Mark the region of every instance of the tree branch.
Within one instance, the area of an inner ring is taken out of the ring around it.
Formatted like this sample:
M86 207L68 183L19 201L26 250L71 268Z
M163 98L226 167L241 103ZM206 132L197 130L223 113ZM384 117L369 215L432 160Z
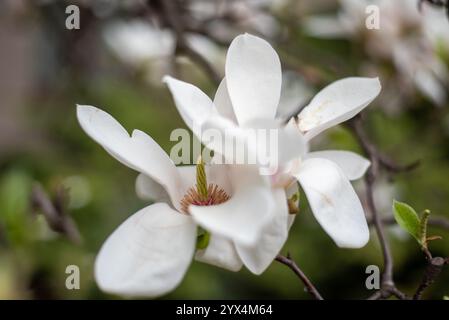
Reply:
M71 217L67 213L65 209L65 191L61 188L58 189L55 199L52 201L39 183L36 183L33 187L31 197L33 211L41 213L45 218L50 228L57 233L65 235L69 240L76 244L80 244L82 240L81 236L75 223Z
M285 265L291 269L301 280L304 284L306 288L306 291L317 300L324 300L320 293L318 291L312 283L298 266L291 258L289 254L287 254L287 257L283 256L279 254L276 258L275 260Z
M380 292L369 298L387 298L392 295L394 295L400 299L405 299L405 295L395 287L393 276L393 269L394 265L390 247L384 229L383 222L376 208L373 193L373 187L378 175L380 165L386 168L384 158L377 149L371 142L362 128L362 121L361 116L357 116L348 123L365 154L371 160L371 165L368 170L365 179L366 193L368 208L371 214L373 224L375 228L379 241L381 247L384 264L384 269L382 275L382 280Z
M382 286L387 287L394 287L393 276L393 261L389 245L384 230L382 221L378 213L374 202L373 191L373 186L377 176L380 162L377 150L368 138L363 130L361 116L357 116L349 123L360 145L371 162L371 166L369 168L365 178L366 192L368 206L377 235L381 246L384 263L384 268L382 280Z
M204 57L193 49L188 42L185 36L185 31L186 29L183 18L179 11L180 5L176 0L164 0L159 2L162 7L165 21L175 34L176 39L176 43L175 54L183 53L187 56L203 70L217 86L218 86L221 81L221 77Z
M425 272L421 282L418 287L413 297L414 300L418 300L421 299L423 293L429 286L433 284L443 269L444 265L447 263L445 259L441 257L435 257L428 260L428 264L425 270Z

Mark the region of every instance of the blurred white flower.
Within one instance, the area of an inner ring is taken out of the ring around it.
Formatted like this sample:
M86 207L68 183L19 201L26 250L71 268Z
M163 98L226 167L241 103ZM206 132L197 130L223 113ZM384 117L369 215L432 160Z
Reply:
M231 136L237 145L247 145L253 143L245 128L278 129L278 147L276 151L281 169L272 178L273 185L287 187L295 178L301 184L308 198L312 210L317 220L339 247L363 247L369 239L369 232L361 203L349 181L360 178L369 166L369 161L354 153L343 151L308 152L308 141L326 129L349 119L366 107L380 93L380 84L378 79L362 78L348 78L337 81L320 91L301 112L296 121L293 117L285 124L285 119L275 119L276 114L283 114L282 110L278 110L281 92L282 73L278 55L267 41L245 33L235 38L229 48L225 65L226 75L217 90L213 103L199 88L168 76L164 78L171 91L178 109L185 122L201 141L202 139L198 129L218 129L226 136ZM205 142L207 146L228 159L235 157L233 150ZM247 148L250 153L254 148ZM297 97L300 102L302 97Z
M106 240L97 257L95 267L95 279L102 290L128 296L160 296L172 290L181 282L194 255L197 260L235 271L239 270L243 264L255 274L260 274L269 266L279 252L287 238L288 230L288 210L284 188L272 188L266 177L260 176L256 166L211 165L204 168L207 181L199 182L198 177L204 177L196 166L176 167L168 156L153 139L141 131L135 129L131 136L112 116L92 106L77 106L77 115L81 126L88 135L103 147L106 151L123 164L139 172L136 184L137 195L145 199L150 199L157 202L142 209L130 217ZM197 224L210 234L208 245L199 249L196 254ZM200 186L207 187L207 192Z
M304 27L310 35L326 38L349 38L354 39L363 45L366 53L375 59L383 59L390 60L395 66L404 85L413 86L439 106L445 105L447 97L446 87L449 83L449 72L437 53L438 49L442 43L446 43L446 50L449 37L449 23L444 13L429 6L423 6L422 12L418 11L417 2L408 0L340 0L341 8L337 15L316 15L305 19ZM370 30L366 28L366 22L367 14L365 10L370 5L376 5L379 9L380 28Z
M248 31L263 35L270 38L275 36L279 33L280 25L274 17L272 13L284 5L285 0L230 0L198 0L191 3L190 9L194 18L200 21L209 21L208 28L208 32L214 36L225 41L230 41L243 31Z
M111 49L114 54L124 63L137 70L143 70L149 81L153 84L160 85L160 78L169 71L172 66L175 47L175 38L172 32L168 29L162 29L144 21L140 20L135 20L129 22L119 21L106 26L103 33L105 42ZM210 63L220 65L223 60L223 54L221 49L206 37L195 34L186 33L186 38L190 46L203 55Z

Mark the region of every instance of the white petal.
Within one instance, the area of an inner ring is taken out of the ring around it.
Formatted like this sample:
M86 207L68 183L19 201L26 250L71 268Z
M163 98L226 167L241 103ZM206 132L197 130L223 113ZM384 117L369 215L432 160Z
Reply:
M237 243L249 245L253 245L259 240L263 228L271 221L273 214L273 208L275 204L268 178L259 175L258 171L258 167L240 166L231 166L230 175L233 191L231 198L222 204L210 206L198 206L190 205L189 211L196 222L209 232L223 236Z
M167 83L168 87L171 92L178 110L183 119L189 128L197 135L199 128L204 121L214 110L212 101L207 95L198 88L191 84L176 79L169 76L165 76L163 81Z
M232 41L227 54L225 70L228 90L236 116L240 124L256 118L266 118L270 119L274 118L279 100L282 80L280 60L277 54L268 42L262 39L248 34L244 34L237 37Z
M355 153L347 151L333 150L328 150L322 151L311 152L305 155L304 159L317 158L322 158L330 160L334 162L341 168L343 172L349 180L356 180L362 177L371 164L370 161L359 155Z
M109 114L95 107L78 105L77 108L77 115L80 125L87 134L104 148L113 156L122 163L133 169L145 174L162 184L175 202L179 198L178 191L179 176L175 166L169 157L153 139L143 132L138 130L134 130L131 137L125 129Z
M212 234L208 245L206 249L202 250L198 250L195 256L195 260L230 270L235 272L240 270L243 264L240 258L237 253L235 246L232 241L224 237L218 235Z
M339 80L334 82L323 89L315 96L307 107L305 107L298 117L298 127L306 136L306 138L310 139L326 129L345 121L353 117L374 100L380 92L381 88L378 78L361 78L353 77Z
M285 126L279 129L279 142L278 146L279 150L279 164L283 165L287 163L291 160L296 158L301 157L307 152L309 147L305 136L298 132L296 128L294 118L292 118Z
M366 220L362 206L358 197L350 183L340 168L329 160L316 158L304 161L301 166L299 172L295 175L306 193L310 206L315 217L323 228L335 242L339 247L356 248L362 247L369 241L369 232Z
M234 123L237 123L237 121L229 95L226 82L226 78L224 78L221 82L216 92L214 99L214 104L216 108L216 109L220 115L230 120Z
M156 202L163 202L170 203L170 198L164 187L157 182L151 178L144 174L139 174L136 180L136 192L138 197L143 200L148 200Z
M288 236L288 212L287 201L285 193L282 189L277 189L274 193L276 200L276 206L274 209L274 215L272 221L263 229L261 239L253 246L247 246L240 244L236 244L237 252L245 265L252 273L259 275L270 265L282 248Z
M191 218L181 214L169 208L167 204L158 203L145 208L130 217L121 225L112 234L106 241L98 254L95 265L95 278L100 288L106 292L129 296L143 296L156 297L167 293L180 284L193 257L196 240L196 227Z
M210 116L204 123L202 127L204 133L216 132L217 134L210 137L203 135L202 142L210 149L223 156L226 162L230 164L258 164L266 168L285 164L290 160L302 156L307 150L307 142L302 134L298 130L293 120L283 127L280 122L274 119L259 119L248 122L251 127L247 128L243 128L238 126L229 120L219 116Z
M242 150L248 153L248 158L253 159L257 159L256 155L257 149L250 140L251 136L249 130L241 128L236 124L229 120L219 115L212 115L203 123L202 130L202 138L200 139L207 148L224 157L225 162L220 162L223 163L235 164L238 157L236 154L236 146L241 146ZM219 162L221 158L217 156L214 160Z

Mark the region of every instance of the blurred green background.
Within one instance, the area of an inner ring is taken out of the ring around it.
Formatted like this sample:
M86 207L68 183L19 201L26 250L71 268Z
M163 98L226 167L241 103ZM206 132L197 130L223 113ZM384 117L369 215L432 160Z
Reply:
M118 298L100 292L93 279L93 265L96 253L108 235L130 215L148 204L136 197L134 186L136 173L114 160L82 131L75 117L76 103L94 105L110 113L129 130L137 128L147 132L168 152L174 143L169 141L170 131L184 126L167 90L158 79L160 73L172 73L197 85L212 96L216 87L201 70L185 58L166 60L174 64L161 71L160 57L145 57L133 64L123 61L112 43L121 37L105 36L118 22L151 21L156 11L148 13L139 4L125 6L122 2L91 1L74 1L81 7L81 29L67 31L65 24L67 1L3 1L0 5L0 284L0 299L27 299L46 298L69 299ZM370 105L365 115L366 131L382 151L401 164L420 159L422 164L415 170L392 177L385 174L381 183L376 185L376 196L379 209L385 216L390 216L393 197L408 203L418 210L430 209L435 216L449 216L449 103L439 107L416 90L411 90L406 97L399 96L395 107L388 107L389 97L383 94ZM367 61L376 67L385 91L395 92L397 70L389 59L374 59L360 43L360 39L325 39L313 37L305 32L301 22L316 9L332 13L340 7L336 1L284 1L275 6L262 7L278 28L272 33L230 20L222 28L233 35L246 31L260 34L273 44L280 56L284 68L297 74L312 92L316 92L326 84L343 77L372 75L373 71L364 72ZM365 289L365 267L371 264L383 265L375 232L366 248L357 250L339 249L320 227L303 200L300 212L283 251L291 254L325 297L353 299L367 297L371 292ZM245 270L234 273L194 261L182 284L165 298L199 299L264 298L284 299L309 298L299 280L286 267L275 262L259 277ZM79 245L50 229L43 216L32 213L31 190L39 182L50 196L55 198L61 185L68 189L67 210L83 238ZM421 279L425 262L416 241L393 226L387 229L395 261L395 277L398 287L412 293ZM351 132L344 125L333 129L313 144L314 149L340 149L361 152ZM440 299L449 293L449 273L447 269L426 293L427 298ZM431 227L431 234L443 235L443 240L433 242L430 247L435 255L449 256L448 231ZM65 268L73 263L81 269L81 290L67 290ZM215 41L214 57L209 59L221 73L226 47ZM363 185L361 181L354 184L363 200ZM260 8L248 6L248 13L255 16ZM118 46L125 50L134 48L122 42ZM448 60L443 51L442 60L448 66Z

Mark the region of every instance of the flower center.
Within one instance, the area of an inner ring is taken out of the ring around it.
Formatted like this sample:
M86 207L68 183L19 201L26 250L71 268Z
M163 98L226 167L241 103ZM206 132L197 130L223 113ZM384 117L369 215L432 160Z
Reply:
M198 189L198 187L190 187L180 202L181 207L181 211L184 213L189 214L188 209L189 205L204 206L208 206L217 205L226 202L230 198L228 194L221 188L215 184L209 184L207 188L207 195L201 194Z
M189 214L188 209L190 205L202 206L206 206L217 205L226 202L229 198L228 194L221 188L215 184L208 184L206 174L205 165L203 161L200 157L197 163L196 168L196 187L190 187L180 202L181 207L181 211L184 213Z

